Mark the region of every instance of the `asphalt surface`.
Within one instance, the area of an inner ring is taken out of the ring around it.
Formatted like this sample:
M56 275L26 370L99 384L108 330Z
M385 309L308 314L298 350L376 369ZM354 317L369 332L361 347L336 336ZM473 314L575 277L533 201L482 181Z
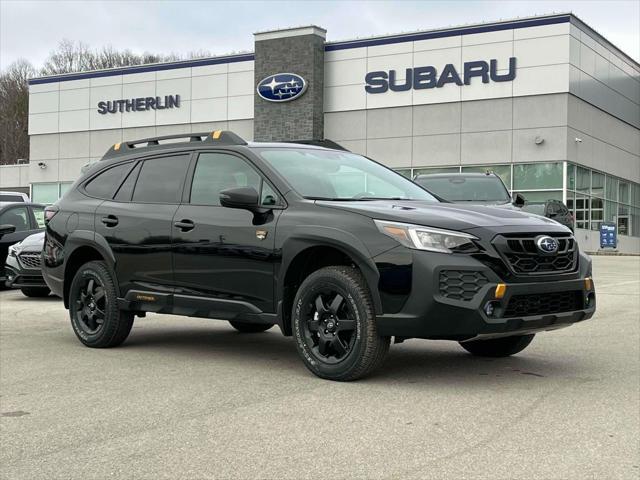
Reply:
M598 296L598 311L594 319L563 330L539 335L525 352L509 359L478 359L464 352L456 343L414 340L393 346L387 362L375 377L353 383L326 382L311 375L298 359L293 342L274 329L263 334L238 334L225 322L154 315L136 321L131 336L121 348L97 351L82 346L73 334L61 302L57 299L29 300L18 292L0 291L0 479L212 478L265 479L342 478L640 479L640 257L594 257L594 274Z

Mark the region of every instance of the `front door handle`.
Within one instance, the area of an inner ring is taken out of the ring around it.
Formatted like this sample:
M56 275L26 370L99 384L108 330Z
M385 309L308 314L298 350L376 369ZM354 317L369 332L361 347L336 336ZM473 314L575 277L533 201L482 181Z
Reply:
M106 225L108 227L115 227L118 223L118 219L116 216L112 215L107 215L107 216L101 218L102 223Z
M174 223L174 226L180 229L181 231L186 232L192 230L195 226L194 222L191 220L187 219L183 219Z

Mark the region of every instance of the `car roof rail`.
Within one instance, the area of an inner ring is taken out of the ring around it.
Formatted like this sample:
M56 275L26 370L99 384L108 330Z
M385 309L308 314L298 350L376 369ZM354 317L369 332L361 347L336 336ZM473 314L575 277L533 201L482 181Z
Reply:
M348 152L349 150L336 142L329 139L308 139L306 140L296 140L286 141L285 143L303 144L308 145L318 146L331 149L346 151Z
M170 148L185 143L195 143L217 145L247 145L247 142L238 135L230 131L217 130L212 132L196 133L189 133L161 136L129 141L125 141L114 144L105 154L101 160L104 160L136 152L145 152L165 148ZM180 143L181 138L186 140Z

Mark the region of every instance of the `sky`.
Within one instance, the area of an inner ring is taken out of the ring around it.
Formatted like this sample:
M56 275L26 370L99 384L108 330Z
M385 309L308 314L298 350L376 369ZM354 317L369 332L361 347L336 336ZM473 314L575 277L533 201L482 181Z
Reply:
M570 1L555 0L521 1L512 0L496 1L472 0L430 1L317 1L313 0L261 2L257 1L151 0L146 1L98 0L48 0L42 1L20 0L0 0L0 69L23 57L37 67L41 66L50 52L61 39L81 41L95 49L109 44L118 49L129 49L137 53L145 52L186 54L191 51L206 50L216 55L253 50L253 33L278 28L315 24L327 29L327 41L333 41L422 30L558 12L572 12L637 61L640 57L640 0Z

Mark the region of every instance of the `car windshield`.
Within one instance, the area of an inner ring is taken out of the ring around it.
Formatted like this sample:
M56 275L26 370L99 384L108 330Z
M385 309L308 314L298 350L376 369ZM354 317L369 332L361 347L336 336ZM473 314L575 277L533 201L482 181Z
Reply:
M469 177L457 176L426 176L417 178L416 182L440 197L452 202L475 202L506 203L512 201L500 178L490 175L486 176Z
M365 157L347 152L314 149L272 148L263 148L258 151L263 159L274 169L303 197L311 199L361 201L384 199L407 200L422 200L438 202L436 198L420 187L401 175Z

